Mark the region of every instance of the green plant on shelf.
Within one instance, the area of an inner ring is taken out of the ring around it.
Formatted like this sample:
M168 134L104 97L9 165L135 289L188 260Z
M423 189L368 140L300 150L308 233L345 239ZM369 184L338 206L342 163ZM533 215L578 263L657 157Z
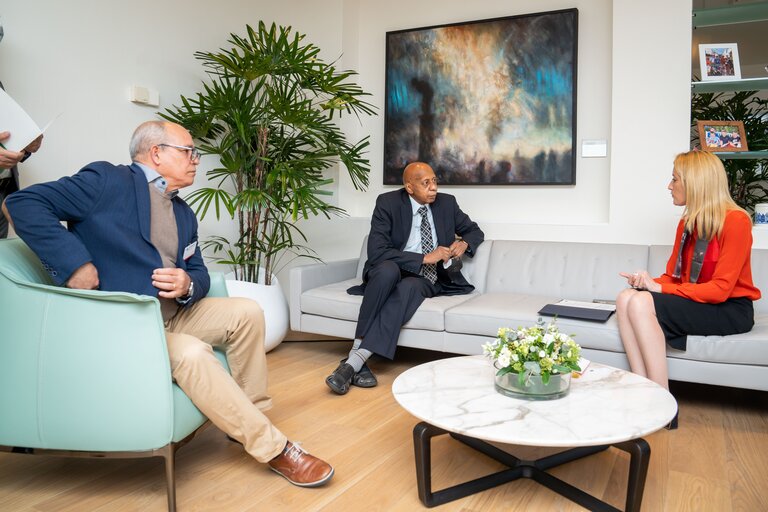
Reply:
M752 151L768 151L768 100L760 98L755 91L743 91L731 93L698 93L692 95L691 124L691 139L693 148L701 147L696 126L697 120L726 120L743 121L748 148ZM768 152L765 158L747 159L728 159L723 162L728 178L731 195L737 204L750 212L754 212L754 205L768 200Z

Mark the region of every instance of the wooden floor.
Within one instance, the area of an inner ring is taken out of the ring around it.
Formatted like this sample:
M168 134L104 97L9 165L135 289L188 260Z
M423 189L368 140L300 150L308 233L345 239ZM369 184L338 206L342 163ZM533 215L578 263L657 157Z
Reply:
M306 449L334 463L336 474L329 486L317 489L298 489L246 455L239 446L226 440L224 434L212 426L179 452L177 460L177 494L179 511L403 511L424 510L417 496L411 432L417 420L400 408L390 394L392 380L406 368L446 355L400 348L396 362L373 360L372 366L381 384L373 389L354 388L344 397L333 395L322 382L348 350L349 342L285 342L268 355L271 390L276 406L267 415L293 440L301 441ZM680 428L676 431L662 431L646 438L653 449L643 503L643 511L768 511L768 393L675 383L672 390L680 404ZM0 453L0 511L165 511L166 504L162 459L115 460L72 459ZM561 511L584 510L577 505L528 480L520 480L437 508L442 511ZM596 455L557 468L551 473L623 510L628 455L611 448ZM438 489L501 469L499 464L444 436L433 440L434 488Z

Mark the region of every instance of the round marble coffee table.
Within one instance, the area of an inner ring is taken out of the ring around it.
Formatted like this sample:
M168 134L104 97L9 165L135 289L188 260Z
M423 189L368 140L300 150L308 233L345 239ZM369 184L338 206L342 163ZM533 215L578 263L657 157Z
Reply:
M530 478L591 510L618 510L606 503L546 473L547 469L599 452L613 446L631 454L625 511L639 511L650 455L650 447L642 437L661 429L672 420L677 410L677 403L669 392L646 378L618 369L592 362L581 377L572 379L570 394L563 398L547 401L530 401L504 396L494 390L494 370L484 356L469 356L438 360L411 368L396 378L392 387L395 398L407 411L423 421L413 429L419 497L427 507L439 505L521 478ZM431 491L431 437L446 434L507 465L510 469L435 492ZM571 448L562 452L536 460L522 460L492 445L486 441L516 445Z

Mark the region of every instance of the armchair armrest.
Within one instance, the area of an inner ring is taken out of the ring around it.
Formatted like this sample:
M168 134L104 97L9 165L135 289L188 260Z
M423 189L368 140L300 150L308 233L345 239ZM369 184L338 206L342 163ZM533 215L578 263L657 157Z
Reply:
M210 282L210 287L207 296L212 297L228 297L228 294L224 274L221 272L209 272Z
M300 331L300 320L301 316L300 301L301 294L308 290L333 283L355 278L359 259L356 258L325 263L305 265L292 268L290 272L290 320L291 330Z

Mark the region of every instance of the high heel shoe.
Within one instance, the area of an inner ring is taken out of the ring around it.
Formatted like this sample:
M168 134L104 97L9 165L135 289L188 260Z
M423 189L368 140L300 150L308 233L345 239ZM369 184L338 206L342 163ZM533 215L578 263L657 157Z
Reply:
M678 420L679 410L675 415L673 419L664 427L668 430L674 430L678 429Z

